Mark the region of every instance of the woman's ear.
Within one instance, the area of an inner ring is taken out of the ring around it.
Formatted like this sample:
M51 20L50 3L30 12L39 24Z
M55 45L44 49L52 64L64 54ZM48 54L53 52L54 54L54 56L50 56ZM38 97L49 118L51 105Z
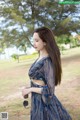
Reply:
M44 43L44 47L46 45L45 41Z

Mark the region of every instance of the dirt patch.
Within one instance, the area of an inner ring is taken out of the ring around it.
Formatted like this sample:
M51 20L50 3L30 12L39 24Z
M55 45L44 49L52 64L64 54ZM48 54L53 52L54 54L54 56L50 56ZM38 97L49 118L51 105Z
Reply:
M56 87L56 95L62 103L70 113L72 115L73 119L74 120L80 120L79 116L80 114L80 76L78 75L79 76L74 76L73 79L68 80L69 78L65 80L67 81L63 82L62 83L60 86ZM1 79L4 78L6 79L7 74L10 78L21 76L24 74L24 76L26 72L27 74L30 66L30 65L27 66L23 65L19 66L21 67L16 67L15 69L15 67L8 70L0 70L0 74L1 72L0 77ZM7 105L7 101L11 100L9 101L12 101L17 99L18 98L22 99L21 90L24 86L20 86L20 87L18 86L19 91L14 93L11 94L13 95L8 95L7 97L5 96L1 96L0 98L1 106L5 105L6 103ZM62 63L63 67L69 66L73 64L77 64L76 65L77 68L80 63L80 55L74 55L76 56L72 56L67 58L62 58ZM27 119L28 120L30 119L28 114L28 119L26 115L27 114L23 115L22 112L19 117L20 120L21 118L25 120ZM12 117L11 115L11 120L16 120L14 119L18 118L18 114L16 114L16 115ZM65 69L66 71L66 68Z

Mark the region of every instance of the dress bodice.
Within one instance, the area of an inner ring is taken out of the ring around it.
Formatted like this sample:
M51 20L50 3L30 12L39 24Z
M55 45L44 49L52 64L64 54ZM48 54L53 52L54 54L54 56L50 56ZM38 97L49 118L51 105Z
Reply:
M49 56L45 57L44 57L38 61L38 59L32 64L29 70L29 74L28 72L30 79L32 79L43 80L46 84L46 81L44 75L44 69L43 68L45 60L49 59Z
M51 58L49 56L42 58L42 59L37 62L36 63L37 60L32 64L29 70L29 74L28 72L30 79L43 80L45 84L47 84L51 91L53 92L55 88L55 79L54 68L53 67Z

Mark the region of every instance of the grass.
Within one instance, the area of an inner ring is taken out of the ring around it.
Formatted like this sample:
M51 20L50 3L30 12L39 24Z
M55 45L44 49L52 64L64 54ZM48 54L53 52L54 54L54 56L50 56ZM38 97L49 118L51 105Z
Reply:
M30 108L30 98L28 98L29 104L29 106L25 109L22 104L24 99L22 97L21 93L22 89L29 81L28 71L32 63L34 62L38 55L36 54L32 54L34 55L26 56L22 56L20 59L20 63L17 63L17 61L9 60L11 61L0 61L0 97L0 112L5 112L5 111L9 113L9 119L12 120L16 120L20 119L27 120L25 119L29 120ZM80 76L80 52L79 54L80 48L75 48L65 51L63 51L62 58L62 66L63 70L62 83L61 85L56 87L56 94L59 99L63 105L64 105L71 115L73 119L74 120L80 120L80 101L79 103L80 97L80 80L79 82Z
M80 54L80 47L76 47L76 48L69 49L67 50L61 51L62 55L62 58L67 57L73 56L79 54Z

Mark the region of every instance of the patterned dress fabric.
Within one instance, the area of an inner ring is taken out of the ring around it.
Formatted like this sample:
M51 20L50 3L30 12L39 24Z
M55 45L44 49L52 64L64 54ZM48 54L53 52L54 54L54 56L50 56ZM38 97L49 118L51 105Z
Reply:
M31 87L43 88L42 89L41 94L33 92L32 91L31 98L31 113L30 120L72 120L72 119L68 112L61 103L58 99L55 94L55 77L54 77L55 75L52 65L51 59L48 55L47 57L43 57L42 59L38 61L36 60L32 65L29 70L29 74L30 80L33 79L44 81L45 85L46 86L42 86L37 84L32 81L31 82Z

